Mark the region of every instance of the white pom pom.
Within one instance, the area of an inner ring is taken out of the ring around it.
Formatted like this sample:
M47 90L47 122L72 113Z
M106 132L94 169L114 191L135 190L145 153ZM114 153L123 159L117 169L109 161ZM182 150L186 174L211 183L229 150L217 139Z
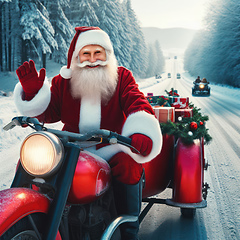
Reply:
M67 66L63 66L60 71L60 75L65 79L70 79L72 75L72 71L71 68L67 68Z

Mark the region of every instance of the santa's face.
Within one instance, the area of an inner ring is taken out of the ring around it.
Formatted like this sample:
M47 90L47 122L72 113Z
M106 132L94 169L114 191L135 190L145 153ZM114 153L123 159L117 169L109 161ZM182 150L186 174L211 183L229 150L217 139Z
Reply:
M115 91L116 86L118 77L117 70L117 61L113 53L106 53L105 49L98 45L87 45L81 49L77 57L73 59L72 64L71 92L74 98L80 98L86 97L90 100L95 101L99 101L100 98L103 102L107 102L111 97Z
M84 46L79 52L78 56L80 64L79 65L80 67L84 67L86 66L90 68L95 68L100 66L101 65L105 65L100 63L107 61L105 60L107 60L106 52L104 48L98 45L86 45L88 46Z

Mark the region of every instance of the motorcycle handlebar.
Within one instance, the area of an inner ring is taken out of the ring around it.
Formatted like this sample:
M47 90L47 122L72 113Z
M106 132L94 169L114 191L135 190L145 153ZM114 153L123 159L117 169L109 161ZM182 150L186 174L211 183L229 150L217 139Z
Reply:
M7 124L7 125L3 127L3 130L7 131L15 127L15 126L19 126L24 127L27 125L30 126L30 124L32 124L34 125L34 129L38 131L43 129L43 125L37 120L39 119L29 117L21 116L19 117L14 117L11 122Z
M114 132L108 130L102 129L91 131L84 134L73 133L71 132L63 131L52 129L47 129L47 131L52 133L56 135L61 138L66 138L70 141L72 142L77 141L85 141L89 140L93 138L101 138L105 140L109 143L111 144L115 144L119 143L128 147L133 148L131 145L131 138L126 137ZM135 151L139 152L135 149L134 147Z
M4 127L4 130L9 130L16 126L21 126L23 127L27 125L30 126L37 131L47 131L52 133L56 135L60 138L62 138L72 142L77 141L85 141L89 140L93 138L102 138L108 142L108 143L113 144L119 143L129 147L132 148L131 143L131 138L123 136L117 133L108 130L102 129L96 130L82 134L75 133L71 132L58 130L54 129L49 129L45 127L39 122L37 118L22 116L20 117L14 117L11 122ZM135 150L138 152L136 149Z

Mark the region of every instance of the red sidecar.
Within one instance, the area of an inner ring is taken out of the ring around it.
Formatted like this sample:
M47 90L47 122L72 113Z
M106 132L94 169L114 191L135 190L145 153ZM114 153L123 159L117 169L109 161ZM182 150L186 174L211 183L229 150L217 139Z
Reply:
M209 136L205 127L205 121L209 119L206 116L202 117L198 110L191 103L188 107L188 110L182 111L183 115L179 117L174 115L175 111L179 113L175 108L159 106L156 107L157 101L159 101L160 96L150 96L149 101L154 107L156 115L158 114L157 118L162 116L156 111L163 110L173 110L173 116L169 114L168 119L165 123L160 122L164 134L163 137L163 146L160 154L150 162L143 164L145 172L145 186L143 190L143 202L147 202L149 203L142 212L139 218L141 222L154 203L161 203L181 208L181 212L184 217L194 217L197 208L203 208L207 206L206 195L207 197L208 184L204 182L204 170L206 170L209 165L205 162L204 153L204 144L206 141L205 136L209 142L212 137ZM160 199L153 196L164 191L167 187L172 189L172 195L171 199ZM186 117L183 113L188 113L189 110L192 114ZM169 132L173 134L166 134L166 132Z
M203 147L203 139L196 140L191 144L186 144L179 138L175 143L175 138L170 135L163 135L163 145L161 153L154 159L150 162L143 164L145 171L145 185L143 191L143 202L148 202L150 206L147 206L143 211L140 216L140 221L143 219L154 203L161 203L181 208L181 212L184 217L193 217L197 208L202 208L207 206L206 198L207 192L206 183L204 183L204 169L206 169ZM167 187L172 189L172 199L160 199L153 196L164 191ZM146 208L147 213L143 212Z

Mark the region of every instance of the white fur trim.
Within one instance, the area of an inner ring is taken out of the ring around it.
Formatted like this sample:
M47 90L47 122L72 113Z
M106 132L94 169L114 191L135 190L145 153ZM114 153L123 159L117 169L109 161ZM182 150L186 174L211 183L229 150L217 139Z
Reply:
M60 70L60 75L65 79L70 79L72 76L72 69L67 68L67 66L63 66Z
M90 30L88 31L82 32L79 36L76 43L74 52L73 53L72 59L78 56L79 51L85 46L88 45L99 45L103 47L106 51L111 51L109 52L113 53L113 49L111 41L107 33L102 30ZM72 60L71 61L72 63Z
M127 136L128 137L135 133L140 133L145 135L152 139L153 143L152 151L151 152L148 156L144 157L142 155L133 153L130 149L126 147L121 145L122 150L127 153L137 162L142 163L150 161L160 153L162 146L162 135L159 123L155 116L148 113L144 111L139 111L129 115L123 127L122 134L123 136Z
M50 86L47 80L45 80L43 85L42 87L32 100L28 101L22 100L22 96L23 90L21 85L20 82L16 84L14 91L14 101L17 108L19 112L25 116L34 117L39 115L43 113L47 108L49 104L51 99L51 95Z
M84 97L81 99L80 110L80 118L79 127L80 133L83 133L88 132L94 130L100 129L101 113L101 100L99 95L99 97L94 103L91 98L90 100L88 97Z
M162 135L159 123L155 116L148 113L144 111L140 111L130 115L127 119L123 127L122 134L123 135L128 137L135 133L140 133L145 135L151 138L153 142L153 145L151 153L145 157L139 154L134 153L127 147L119 144L107 146L94 151L95 150L90 151L96 154L108 161L117 153L122 151L130 155L136 162L141 163L149 162L159 154L161 150L162 146Z

